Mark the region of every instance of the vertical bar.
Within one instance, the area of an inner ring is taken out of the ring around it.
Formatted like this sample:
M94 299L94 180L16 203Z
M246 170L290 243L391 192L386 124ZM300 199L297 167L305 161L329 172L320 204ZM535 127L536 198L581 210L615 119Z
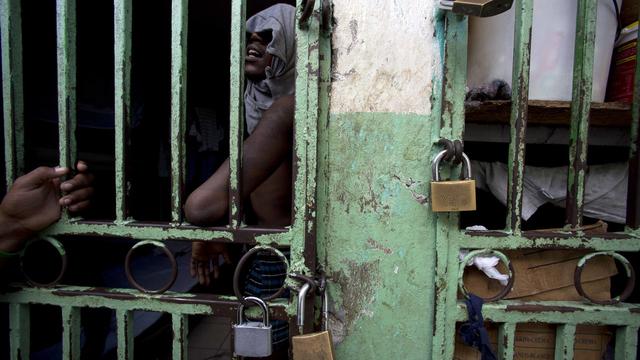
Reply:
M187 360L188 340L188 316L180 314L172 314L173 342L173 360Z
M188 0L172 0L171 59L171 185L172 189L171 202L171 220L176 223L181 221L185 172L186 151L185 140L186 119L187 61L187 22Z
M498 331L498 356L500 360L509 360L513 359L514 355L515 343L515 339L516 323L504 323L500 325Z
M567 183L567 198L566 203L567 221L574 229L582 225L585 177L587 164L588 124L592 95L593 62L596 30L597 0L582 0L578 3L573 75L571 114L570 147L570 160Z
M436 310L434 322L434 336L431 359L451 359L454 353L455 327L455 321L452 316L455 312L457 304L457 287L449 284L457 284L458 267L459 239L460 232L458 231L459 217L456 213L441 213L437 215L436 230L436 248L437 252L435 268L436 274L435 278ZM467 40L468 18L447 12L445 49L443 62L445 65L443 77L443 110L439 125L440 131L439 137L446 138L451 140L462 139L464 127L464 99L466 80L467 58Z
M58 81L58 109L60 166L71 167L75 159L76 143L75 135L76 127L76 4L75 0L57 0L57 61L58 69L57 73Z
M515 24L512 85L511 127L508 164L510 168L508 175L507 201L508 207L507 229L518 235L521 227L522 201L525 154L525 138L528 115L528 99L532 19L533 11L533 0L523 0L515 3Z
M627 199L627 225L635 229L640 228L640 154L638 154L638 142L640 138L640 75L635 75L634 91L632 109L631 137L630 152L628 192ZM637 55L636 60L636 67L635 74L640 74L640 61ZM640 41L638 41L636 54L640 54Z
M12 303L10 306L10 359L15 360L30 359L30 309L28 304L18 304Z
M22 44L21 6L19 0L2 0L0 4L0 37L1 44L0 48L2 59L2 81L4 129L4 156L6 167L6 185L10 186L15 178L24 172L24 116L23 91Z
M638 343L638 326L624 326L616 329L615 358L616 360L620 360L637 359Z
M123 360L132 360L134 355L134 343L133 320L133 312L128 310L116 310L117 332L117 347L118 359Z
M127 216L127 206L126 191L127 187L126 166L126 155L128 150L131 109L131 83L130 78L131 72L132 5L131 0L115 0L114 7L114 58L115 100L114 104L115 112L115 157L116 221L124 221Z
M574 360L574 342L576 326L569 324L563 324L557 326L556 332L555 349L555 360Z
M230 91L230 155L229 159L230 173L229 184L230 188L229 195L230 216L229 223L231 227L235 228L239 227L242 222L242 180L241 176L242 160L242 147L245 122L243 108L244 80L244 59L246 43L245 25L246 13L246 0L232 0L231 18Z
M80 334L81 330L80 325L80 308L67 306L63 306L62 309L63 333L62 341L63 355L63 359L75 360L81 358Z

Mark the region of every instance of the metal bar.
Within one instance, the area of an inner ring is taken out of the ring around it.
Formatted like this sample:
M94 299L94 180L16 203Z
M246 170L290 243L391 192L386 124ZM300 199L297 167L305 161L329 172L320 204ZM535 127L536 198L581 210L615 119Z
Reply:
M0 3L0 40L2 45L0 49L2 58L2 83L4 130L5 175L7 188L11 185L14 179L24 172L24 115L23 92L22 45L21 7L20 0L5 0Z
M230 79L230 117L229 164L230 168L229 189L229 225L233 228L239 228L243 220L242 202L242 149L244 134L244 125L245 121L243 108L244 98L244 61L246 38L245 24L246 14L246 0L232 0L231 22Z
M514 355L515 343L515 339L516 323L501 323L498 329L498 356L500 360L509 360L513 359Z
M564 324L562 325L558 325L556 330L555 347L555 360L574 360L574 343L575 337L576 325L568 324Z
M533 301L503 300L499 302L484 304L482 310L485 321L521 323L536 322L556 324L568 324L572 325L581 324L627 326L637 326L640 322L640 305L636 304L621 303L615 306L595 305L572 301ZM457 311L454 311L456 321L465 321L468 316L464 302L459 301L457 305Z
M638 152L638 143L640 139L640 76L635 76L634 91L632 109L631 136L629 170L629 176L627 200L627 225L632 228L636 229L640 227L640 155ZM635 74L640 74L640 61L636 61L636 67ZM636 54L640 54L640 41L638 41Z
M131 289L99 289L87 287L62 286L52 289L23 287L14 285L9 287L6 293L0 296L0 302L22 304L44 304L58 306L71 306L79 308L104 308L117 309L123 311L132 311L136 310L169 313L180 313L186 315L205 315L236 316L238 303L235 296L220 296L204 294L187 294L168 292L161 295L147 295ZM288 319L287 311L288 299L279 299L269 302L270 316L275 319Z
M463 235L459 241L462 248L480 249L483 248L500 249L543 248L557 248L576 249L600 251L625 251L636 252L640 251L640 239L628 236L624 236L617 238L610 236L581 236L569 235L561 236L558 234L555 236L551 235L523 236L525 237L507 235L498 237L490 236Z
M188 4L187 0L172 0L171 61L171 183L171 220L175 223L179 223L182 219L182 210L184 191L186 153L185 137L186 121L187 81L187 22Z
M533 10L533 0L524 0L516 3L514 46L513 72L512 79L512 100L510 125L509 165L507 194L508 216L506 224L509 231L519 234L521 226L522 200L525 159L525 138L528 115L528 99L531 41L531 33Z
M181 240L190 241L194 240L211 241L224 241L253 244L257 242L272 243L280 245L290 245L294 235L285 229L240 228L235 230L227 228L200 228L192 226L172 226L168 224L157 224L153 225L142 223L117 224L110 222L84 222L76 222L56 224L46 230L43 234L54 235L78 235L101 236L115 236L135 239L166 240Z
M453 358L455 334L455 322L451 318L455 311L457 287L448 285L457 283L459 242L451 241L452 236L458 232L459 214L441 213L437 215L436 229L435 290L436 295L435 304L434 335L431 359L448 359ZM453 140L458 139L462 140L464 127L464 97L466 80L467 56L467 35L468 21L466 17L447 13L446 18L446 36L443 62L445 65L442 84L443 90L442 95L444 104L439 126L440 130L439 137Z
M81 358L81 349L80 336L81 328L80 323L81 317L80 308L69 306L62 306L62 314L63 330L62 341L63 357L64 359L75 360Z
M570 152L570 160L567 183L567 192L566 207L567 211L566 222L574 228L581 226L583 213L585 179L587 163L587 145L589 122L588 124L592 95L593 60L594 54L596 27L597 0L584 0L578 2L575 48L574 54L572 102L571 107Z
M129 310L116 310L117 332L117 340L118 342L117 347L118 359L125 360L133 360L134 352L134 343L133 320L133 312Z
M114 7L114 33L115 95L115 159L116 221L124 221L127 216L127 195L126 158L128 147L131 110L131 62L132 20L132 5L131 0L115 0Z
M615 359L620 360L637 359L638 343L638 332L639 328L636 323L636 326L628 326L620 327L616 329L615 343Z
M11 303L9 309L10 307L10 359L15 360L30 359L30 306L27 304L19 304Z
M173 360L187 360L188 342L188 316L174 313L172 316L173 342Z
M59 133L59 165L65 167L72 167L76 158L76 141L75 137L76 127L76 14L76 0L57 0L57 58L58 68L57 72L58 82L58 111Z

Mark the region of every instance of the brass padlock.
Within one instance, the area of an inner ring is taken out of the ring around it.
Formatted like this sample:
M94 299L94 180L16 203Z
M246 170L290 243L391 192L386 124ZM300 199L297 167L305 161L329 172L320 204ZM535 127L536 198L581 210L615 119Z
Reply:
M432 211L437 212L445 212L472 211L476 210L476 204L475 181L471 179L471 164L469 159L466 154L462 153L463 161L462 173L466 173L465 180L449 181L440 181L439 170L439 165L446 153L446 149L437 154L433 161L432 168L431 197Z
M327 289L324 290L322 315L323 317L323 331L309 334L303 334L304 322L304 305L306 295L310 288L310 284L304 284L299 292L298 305L298 316L297 321L300 335L292 336L293 356L293 360L334 360L334 351L332 338L327 326L328 320L328 306Z

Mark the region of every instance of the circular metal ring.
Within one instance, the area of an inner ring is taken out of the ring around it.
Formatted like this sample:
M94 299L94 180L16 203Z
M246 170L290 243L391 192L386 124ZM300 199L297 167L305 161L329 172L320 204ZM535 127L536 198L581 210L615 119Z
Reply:
M585 299L595 304L608 305L616 304L624 301L630 296L634 289L636 276L633 267L625 257L615 252L606 252L597 252L585 255L577 263L574 274L574 285L578 293ZM587 295L582 286L582 272L585 265L588 261L597 256L610 256L622 264L625 269L628 280L624 290L621 294L609 300L602 300L594 299Z
M59 283L63 276L66 270L67 266L67 256L66 251L63 245L59 241L52 237L48 236L42 236L28 242L23 249L20 254L20 264L21 270L26 281L31 285L37 287L53 287ZM60 271L56 278L52 282L46 283L41 283L35 280L28 275L24 268L24 259L28 248L33 244L41 241L45 242L49 244L57 251L61 258L61 266Z
M277 255L282 260L286 268L284 273L289 274L289 264L287 259L282 252L275 248L268 246L259 245L254 247L245 253L239 261L235 269L233 280L233 289L235 295L241 303L244 303L244 296L240 290L240 277L242 269L248 260L255 254L262 250L270 251ZM280 297L284 293L286 286L286 281L285 280L279 290L273 294L261 299L267 301Z
M291 278L302 281L306 284L309 284L311 288L307 291L313 292L318 286L317 282L312 278L308 276L301 274L296 273L293 273L289 274L290 279ZM295 291L300 291L300 289L292 289Z
M491 249L481 249L469 252L463 259L460 266L458 276L459 288L463 295L468 299L469 294L464 284L463 276L465 271L466 265L470 260L478 256L483 255L496 256L507 266L509 274L509 279L507 284L499 293L492 297L482 299L486 302L490 302L500 300L506 296L511 290L514 284L515 278L515 272L512 264L506 255L499 251Z
M308 25L307 22L311 16L315 5L315 0L306 0L301 15L299 19L299 28L304 28Z
M125 259L125 273L130 284L140 291L149 294L161 294L167 291L175 283L177 276L177 263L173 254L163 242L152 240L144 240L135 244L128 252ZM131 272L131 267L130 265L133 253L139 248L148 245L154 246L163 250L163 251L170 261L172 270L170 279L160 288L155 290L145 288L136 281Z

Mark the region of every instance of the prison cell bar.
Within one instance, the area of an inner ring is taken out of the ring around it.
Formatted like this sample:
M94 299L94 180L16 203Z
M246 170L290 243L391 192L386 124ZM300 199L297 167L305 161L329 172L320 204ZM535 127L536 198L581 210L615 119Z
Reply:
M459 217L458 213L438 213L436 227L436 247L438 254L435 260L435 292L438 296L435 301L435 327L431 359L449 359L454 356L455 322L452 316L456 301L456 287L447 285L457 283L459 243L451 240L452 232L457 232ZM447 12L446 17L446 36L443 62L444 66L442 89L443 102L439 137L454 140L462 140L464 125L464 105L467 62L467 51L468 21L467 17Z
M76 128L76 36L76 0L57 0L56 12L57 34L57 69L58 91L58 111L59 133L59 165L63 167L73 167L76 156L76 140L75 136Z
M243 108L244 98L244 65L246 42L246 0L232 0L231 11L232 20L231 24L230 77L230 109L229 168L229 226L235 229L241 227L243 215L242 207L242 168L244 125L245 121Z
M640 139L640 62L639 58L640 54L640 41L637 41L636 58L636 63L632 109L631 136L629 168L628 196L627 201L627 226L633 229L638 229L640 226L640 155L638 152L638 142Z
M582 224L585 179L587 164L587 154L589 119L592 96L593 62L595 47L597 4L597 0L580 0L578 3L573 73L569 154L569 165L567 181L566 214L566 223L570 224L572 228L579 228Z
M519 236L521 228L523 185L526 146L525 137L527 125L528 113L529 71L530 67L531 33L533 13L533 0L524 0L515 3L515 24L512 81L512 99L510 125L510 139L508 164L509 168L508 175L507 198L507 230Z
M24 135L23 75L22 62L22 38L21 9L20 0L3 0L0 4L0 26L2 66L2 82L4 129L5 177L7 188L11 185L14 179L24 172L24 153L23 149Z
M68 305L62 306L62 326L63 324L62 342L63 358L69 360L79 360L81 357L81 345L80 338L81 324L80 326L81 315L80 308Z
M171 7L171 136L170 142L171 154L171 222L180 223L182 219L182 208L184 193L186 150L185 141L187 94L187 22L188 4L187 0L172 0Z
M132 0L115 0L114 5L114 58L115 100L114 105L115 125L115 187L116 191L115 198L116 222L123 222L127 216L127 170L126 162L128 150L131 112L131 60L132 14Z
M133 315L133 310L119 309L116 312L117 340L117 353L118 359L133 359L134 353L134 348Z

